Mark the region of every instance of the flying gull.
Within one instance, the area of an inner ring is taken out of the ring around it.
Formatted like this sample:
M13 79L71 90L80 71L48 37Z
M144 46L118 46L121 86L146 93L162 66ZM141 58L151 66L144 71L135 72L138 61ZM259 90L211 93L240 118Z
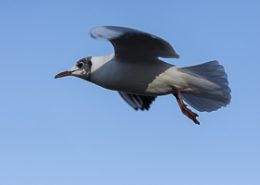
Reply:
M91 29L90 34L93 38L104 39L110 41L114 48L114 53L106 56L95 56L85 57L76 62L75 66L68 70L57 74L54 78L59 78L67 76L74 76L93 83L107 89L118 91L119 95L135 110L148 110L151 104L158 96L170 94L174 95L183 114L192 120L196 124L200 124L197 119L198 115L188 108L185 102L198 111L203 112L209 112L214 111L229 104L231 97L230 93L231 91L228 85L227 75L224 70L223 66L217 61L212 61L197 65L186 67L179 67L162 61L161 58L179 58L179 56L168 42L154 35L141 31L125 27L109 26L102 26Z

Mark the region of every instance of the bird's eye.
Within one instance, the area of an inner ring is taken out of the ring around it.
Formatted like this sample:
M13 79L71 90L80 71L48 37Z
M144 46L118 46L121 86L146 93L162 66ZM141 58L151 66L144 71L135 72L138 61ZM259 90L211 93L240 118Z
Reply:
M79 62L77 65L78 68L82 68L84 64L82 63L84 62Z

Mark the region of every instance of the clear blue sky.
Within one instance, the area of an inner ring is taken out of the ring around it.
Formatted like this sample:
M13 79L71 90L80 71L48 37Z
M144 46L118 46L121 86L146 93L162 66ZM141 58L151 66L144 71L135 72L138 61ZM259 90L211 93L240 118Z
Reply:
M214 1L179 1L169 0L153 2L133 0L129 1L48 1L0 1L0 60L1 64L0 79L1 88L0 95L0 185L86 185L210 185L260 185L260 111L259 104L260 84L260 59L259 55L260 43L260 1L228 1L224 0ZM232 100L229 106L212 113L200 113L201 126L197 126L181 114L174 97L166 96L158 98L149 112L135 112L114 92L106 90L76 78L52 79L55 74L71 67L78 58L90 55L102 55L112 52L112 47L108 42L91 39L88 30L95 25L113 25L133 27L161 36L170 42L181 56L179 60L166 60L180 66L188 66L216 59L225 66L232 90Z

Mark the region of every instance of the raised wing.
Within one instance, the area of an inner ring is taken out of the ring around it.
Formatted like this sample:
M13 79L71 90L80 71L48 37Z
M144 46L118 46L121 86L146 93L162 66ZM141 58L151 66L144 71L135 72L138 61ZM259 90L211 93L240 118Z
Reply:
M179 58L179 56L168 42L154 35L133 29L129 28L112 26L102 26L98 27L91 29L90 33L93 38L100 38L105 39L110 41L114 47L115 51L115 56L122 58L128 57L137 58L155 58L159 57L174 58Z
M156 98L157 97L149 96L144 96L131 94L119 91L120 96L125 100L128 104L129 105L136 110L140 110L138 109L145 110L149 110L150 106L152 103Z

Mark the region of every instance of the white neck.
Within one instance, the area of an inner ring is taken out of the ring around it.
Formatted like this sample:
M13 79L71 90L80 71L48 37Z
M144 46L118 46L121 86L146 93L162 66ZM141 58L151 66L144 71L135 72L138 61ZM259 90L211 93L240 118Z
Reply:
M114 56L114 54L109 54L111 55L101 56L93 56L91 59L92 62L91 73L95 72L95 71L111 60Z

